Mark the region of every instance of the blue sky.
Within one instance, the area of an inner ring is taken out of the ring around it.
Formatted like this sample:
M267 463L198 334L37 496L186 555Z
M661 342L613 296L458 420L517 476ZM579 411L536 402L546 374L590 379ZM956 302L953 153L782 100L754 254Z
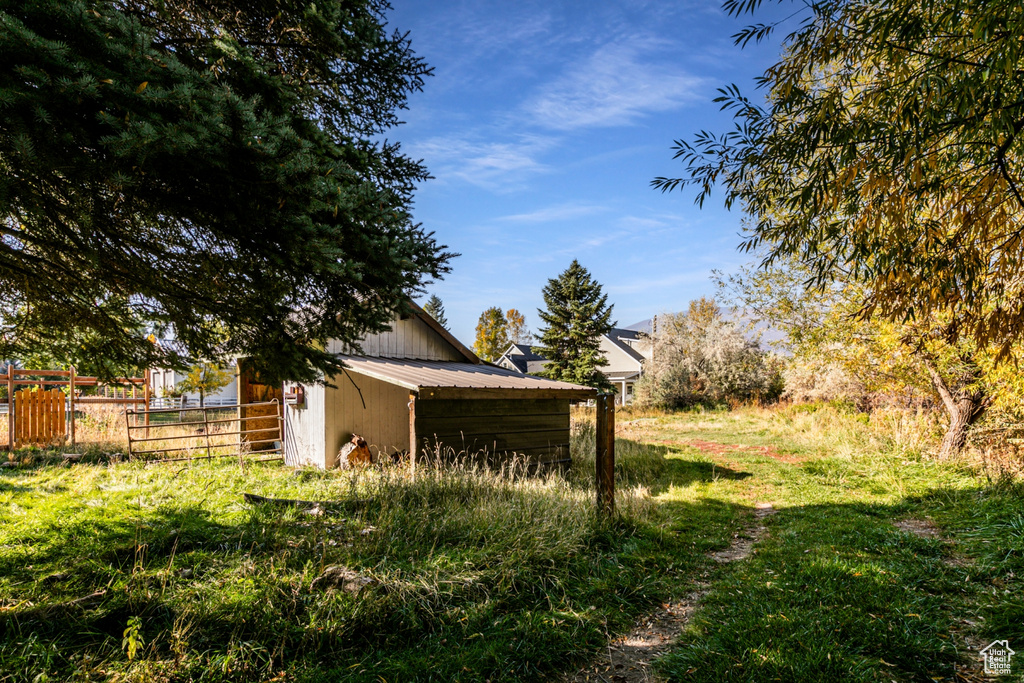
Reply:
M698 210L689 191L666 195L649 188L652 177L678 175L682 167L672 160L671 142L704 129L722 130L731 123L712 101L718 87L734 82L754 95L753 78L776 59L777 44L739 50L730 37L748 21L726 17L716 0L705 2L532 2L394 0L389 25L410 34L414 50L436 69L422 93L412 95L404 124L390 133L410 155L424 160L434 178L420 186L413 209L415 218L461 256L453 262L453 273L427 289L442 298L452 332L471 345L478 316L489 306L520 309L536 332L542 287L577 258L605 288L620 327L662 312L682 310L692 298L715 294L709 275L713 269L731 271L749 259L737 251L741 214L722 210L720 195Z

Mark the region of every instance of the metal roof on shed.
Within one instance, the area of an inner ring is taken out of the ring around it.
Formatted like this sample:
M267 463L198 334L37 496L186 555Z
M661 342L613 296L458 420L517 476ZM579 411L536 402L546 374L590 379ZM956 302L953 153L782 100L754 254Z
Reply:
M526 375L489 364L473 364L466 362L416 360L342 355L341 359L350 371L419 392L422 398L465 398L530 397L585 399L597 396L594 388Z

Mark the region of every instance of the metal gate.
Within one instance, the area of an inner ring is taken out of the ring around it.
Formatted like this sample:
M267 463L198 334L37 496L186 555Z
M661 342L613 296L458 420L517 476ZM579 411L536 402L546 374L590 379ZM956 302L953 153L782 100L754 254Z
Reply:
M228 407L219 406L164 409L141 411L130 410L125 413L129 456L133 458L168 460L185 460L237 456L259 456L263 459L283 457L282 421L279 402L275 400Z

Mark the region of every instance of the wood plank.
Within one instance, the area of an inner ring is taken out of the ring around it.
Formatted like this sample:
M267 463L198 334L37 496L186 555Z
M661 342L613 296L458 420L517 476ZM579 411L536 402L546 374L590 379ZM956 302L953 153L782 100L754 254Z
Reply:
M425 439L431 442L439 442L456 449L474 450L484 448L491 450L503 450L537 448L569 442L569 430L557 430L537 431L518 433L501 433L470 435L456 434L437 434L420 432L417 424L417 433L421 435L421 441Z
M416 458L419 454L419 440L416 433L416 405L417 401L415 392L409 395L409 451L410 465L413 471L413 476L416 476Z
M70 419L70 442L73 449L76 444L75 408L75 393L76 377L74 365L72 366L70 371L69 382L69 409L71 414ZM147 412L147 423L149 417Z
M468 387L420 387L420 398L427 399L551 399L585 400L594 398L597 394L595 389L554 389L522 388L516 389Z
M560 414L528 415L438 417L419 417L417 427L418 431L425 434L436 433L452 434L461 432L469 434L504 432L516 432L534 430L569 429L571 423L568 412Z
M392 357L407 357L411 351L406 349L407 338L407 332L409 325L407 320L400 320L394 327L394 339L392 353Z
M44 442L49 440L49 436L53 434L53 391L40 391L40 404L39 409L42 423L39 435L40 442Z
M454 352L459 355L455 357L446 357L445 360L454 360L465 359L475 364L483 363L477 356L460 342L446 329L414 303L410 301L417 320L421 322L440 338L442 344L448 353Z
M14 403L14 410L15 418L14 422L15 428L15 443L20 444L23 439L24 423L24 418L22 414L24 410L24 402L25 400L23 396L18 395Z
M16 440L15 427L15 403L14 401L13 368L9 363L7 376L8 424L8 451L14 448Z
M68 377L71 371L46 370L16 369L14 371L14 375L27 375L50 376Z
M490 451L460 452L454 453L454 459L451 453L442 453L443 459L449 461L468 456L472 458L483 456L492 466L515 457L522 457L533 463L542 463L554 461L570 461L570 445L566 443L528 449ZM421 463L425 458L425 454L421 449L420 454Z
M596 429L596 499L598 510L605 514L612 514L614 510L614 463L615 459L614 442L615 438L614 423L615 400L614 395L602 394L597 398Z
M548 399L526 398L511 399L459 400L425 399L421 396L417 414L422 417L493 416L516 415L569 414L569 401L565 399Z

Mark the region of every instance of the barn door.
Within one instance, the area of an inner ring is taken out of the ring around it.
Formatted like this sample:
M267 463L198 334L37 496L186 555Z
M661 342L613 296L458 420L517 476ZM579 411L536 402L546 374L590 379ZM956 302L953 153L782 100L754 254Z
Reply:
M50 390L34 389L23 389L16 392L14 404L15 416L15 447L27 444L48 444L66 438L65 394L59 389L55 388Z
M250 433L242 438L250 443L250 448L255 451L273 448L273 441L280 437L283 438L283 386L263 383L248 359L240 359L239 364L239 386L238 399L240 405L276 401L276 405L243 407L239 409L239 417L243 418L245 427ZM261 435L266 437L273 436L272 440L260 440ZM267 417L266 420L245 418Z

